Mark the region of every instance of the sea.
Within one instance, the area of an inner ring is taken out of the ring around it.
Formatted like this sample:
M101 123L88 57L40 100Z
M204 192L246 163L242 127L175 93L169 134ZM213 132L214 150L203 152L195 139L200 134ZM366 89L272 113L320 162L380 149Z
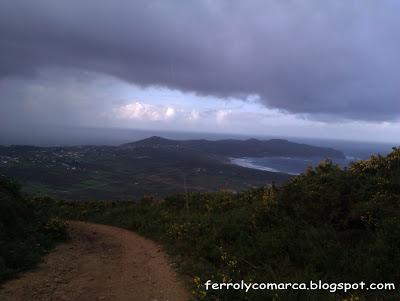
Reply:
M315 146L334 148L343 152L346 158L342 159L332 159L333 163L337 164L343 168L348 166L353 162L366 159L373 155L386 155L397 145L388 143L366 142L340 140L326 139L318 139L291 137L284 137L282 138L294 142L303 143ZM240 158L231 158L231 163L244 167L267 171L274 172L279 172L297 175L303 172L309 167L315 167L325 158L281 157L242 157Z
M278 172L285 173L293 175L297 175L305 171L309 167L314 167L318 165L324 158L311 158L289 157L263 157L259 158L253 157L244 157L240 158L230 158L230 163L244 167L266 171L273 172ZM348 166L351 162L356 160L346 156L346 159L336 159L331 161L343 167Z

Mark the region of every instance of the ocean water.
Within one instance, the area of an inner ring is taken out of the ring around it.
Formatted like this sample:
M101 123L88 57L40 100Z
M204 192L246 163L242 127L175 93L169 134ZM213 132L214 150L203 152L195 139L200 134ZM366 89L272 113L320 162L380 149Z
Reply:
M299 143L304 143L315 146L326 147L330 147L341 151L345 154L345 159L336 159L332 161L344 168L352 162L364 159L368 159L371 155L377 155L375 154L385 155L389 153L396 144L385 143L365 142L324 139L318 139L291 137L286 137L287 140ZM281 172L295 175L304 172L309 167L316 167L324 158L312 158L286 157L263 157L259 158L253 157L244 157L242 158L231 158L231 163L245 167L274 172Z
M283 157L263 157L259 158L251 157L245 157L241 158L230 158L232 164L238 165L244 167L261 170L273 172L280 172L289 174L293 175L297 175L305 171L309 167L314 167L318 165L322 160L322 158L311 158ZM356 159L352 157L348 157L342 160L338 159L332 161L337 164L338 164L342 167L346 166Z

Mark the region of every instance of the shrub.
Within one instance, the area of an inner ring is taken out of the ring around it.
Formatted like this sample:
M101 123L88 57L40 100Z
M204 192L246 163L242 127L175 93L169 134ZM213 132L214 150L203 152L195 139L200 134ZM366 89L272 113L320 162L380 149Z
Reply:
M41 256L53 246L55 242L66 238L65 223L60 219L51 219L49 215L41 214L37 214L41 211L36 204L23 198L20 193L20 187L17 182L7 178L0 177L0 282L13 276L19 272L32 267L40 260Z

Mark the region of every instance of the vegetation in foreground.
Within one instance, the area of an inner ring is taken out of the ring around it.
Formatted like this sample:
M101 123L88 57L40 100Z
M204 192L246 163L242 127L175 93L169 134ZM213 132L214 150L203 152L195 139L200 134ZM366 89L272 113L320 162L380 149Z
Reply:
M56 242L66 239L66 233L64 223L60 220L49 215L50 211L45 212L33 202L22 197L20 193L20 187L16 182L4 177L0 177L0 283L5 280L14 276L19 272L35 266L43 255L54 246Z
M114 225L131 229L161 242L174 257L182 273L189 276L192 280L194 298L206 300L312 300L398 300L400 293L385 291L354 291L348 294L304 291L251 291L247 293L240 291L206 291L202 283L209 279L215 282L239 281L254 282L305 282L321 280L327 282L393 282L398 286L400 258L400 149L395 149L387 157L373 156L370 160L357 162L344 170L327 161L297 177L282 187L261 188L235 194L225 191L214 193L194 193L169 197L160 203L146 197L140 204L128 202L64 202L43 198L35 200L41 207L53 210L60 216Z

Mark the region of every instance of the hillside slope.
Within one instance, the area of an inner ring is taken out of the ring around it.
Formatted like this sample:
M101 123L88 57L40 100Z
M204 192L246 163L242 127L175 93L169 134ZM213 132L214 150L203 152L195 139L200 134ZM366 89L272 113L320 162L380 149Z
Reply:
M68 202L58 205L60 215L116 225L134 230L162 242L178 260L181 270L193 279L194 299L210 300L345 300L399 300L399 289L393 291L361 290L347 292L339 291L332 293L325 291L253 291L247 292L230 290L206 291L203 283L209 279L215 282L233 281L260 282L305 282L321 280L328 283L348 282L393 283L398 286L400 257L400 149L395 149L387 157L375 156L368 160L356 162L345 170L327 161L299 176L293 177L285 186L254 189L235 194L225 191L214 193L193 193L168 197L162 203L146 199L140 204L113 202Z

